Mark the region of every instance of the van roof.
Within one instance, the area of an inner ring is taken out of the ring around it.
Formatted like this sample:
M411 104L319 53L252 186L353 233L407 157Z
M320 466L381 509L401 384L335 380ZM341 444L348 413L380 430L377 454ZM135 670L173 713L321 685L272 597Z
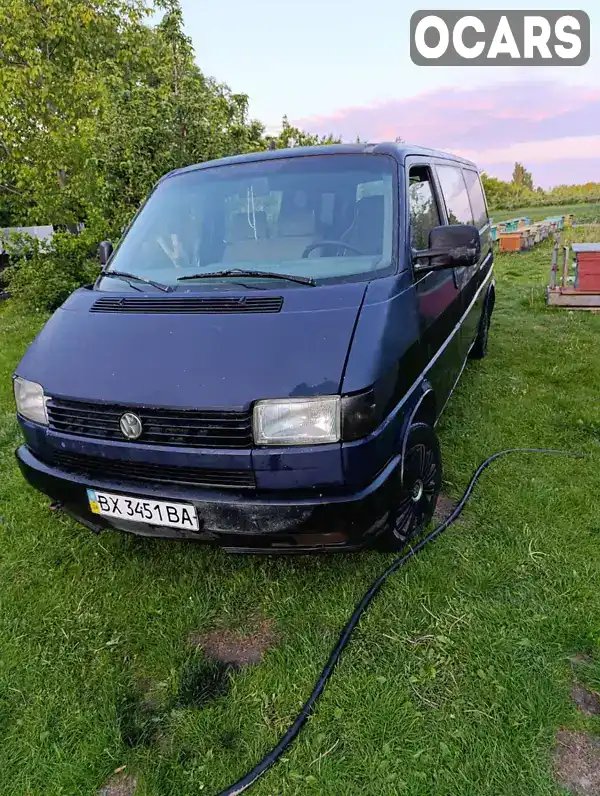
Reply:
M391 155L402 162L406 156L413 155L438 158L460 163L477 169L477 164L453 154L441 151L403 143L383 142L380 143L359 143L337 144L297 147L286 149L266 150L212 160L207 161L174 170L163 176L161 180L181 173L218 166L282 158L297 157L312 155L343 154L384 154Z

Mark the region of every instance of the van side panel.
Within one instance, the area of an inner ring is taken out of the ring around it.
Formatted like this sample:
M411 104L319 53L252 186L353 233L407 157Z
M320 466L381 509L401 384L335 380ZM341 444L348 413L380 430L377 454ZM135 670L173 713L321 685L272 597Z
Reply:
M357 445L351 444L342 446L347 487L359 487L369 482L399 450L405 405L411 392L415 390L426 364L421 342L416 293L409 274L405 272L397 277L370 283L358 321L342 384L342 394L350 394L374 386L376 403L384 420L375 433Z
M434 391L437 406L441 408L447 399L460 372L464 358L460 343L461 339L456 327L460 320L462 309L461 295L455 284L453 270L430 273L416 285L420 317L422 340L426 362L431 364L428 376Z
M457 279L456 269L447 269L423 274L415 274L415 285L418 307L421 337L425 361L430 367L428 376L435 395L436 406L440 409L446 402L459 375L464 360L460 336L457 329L462 313L461 285ZM406 220L408 232L405 241L406 260L412 272L412 252L410 228L410 215L408 182L411 167L421 167L429 171L434 200L438 209L440 224L448 224L445 205L435 167L436 163L435 159L419 156L406 157L405 165L407 185Z
M493 266L493 255L491 251L484 249L484 240L486 236L485 231L482 235L482 257L472 277L464 291L463 300L463 311L465 315L461 329L461 333L463 340L463 348L468 352L472 346L477 336L483 311L488 295L487 287L482 290L482 286L486 281ZM488 232L491 242L491 234L488 227Z

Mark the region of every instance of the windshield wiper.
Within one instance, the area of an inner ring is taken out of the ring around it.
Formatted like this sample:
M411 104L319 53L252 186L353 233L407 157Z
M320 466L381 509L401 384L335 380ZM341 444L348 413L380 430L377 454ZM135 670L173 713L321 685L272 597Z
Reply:
M179 277L177 281L197 279L235 276L254 277L281 279L311 286L316 286L316 281L309 277L282 274L278 273L256 270L234 269L230 269L217 272L199 273Z
M100 274L101 278L108 277L115 277L127 280L133 279L143 283L148 284L164 292L172 292L175 288L131 273L118 271L107 271Z

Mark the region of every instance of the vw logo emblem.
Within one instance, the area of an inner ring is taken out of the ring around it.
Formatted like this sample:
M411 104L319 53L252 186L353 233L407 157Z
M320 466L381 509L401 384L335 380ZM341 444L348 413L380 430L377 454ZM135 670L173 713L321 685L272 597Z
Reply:
M135 440L141 436L143 428L141 419L136 415L132 413L126 413L121 416L119 423L121 431L126 439Z

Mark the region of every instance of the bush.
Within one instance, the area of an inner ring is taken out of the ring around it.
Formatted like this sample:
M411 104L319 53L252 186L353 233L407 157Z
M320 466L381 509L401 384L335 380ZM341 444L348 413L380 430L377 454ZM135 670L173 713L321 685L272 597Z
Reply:
M10 258L10 264L4 273L6 288L16 302L23 305L29 311L52 311L59 307L75 288L94 282L100 271L97 255L99 236L91 230L85 229L80 233L58 232L53 235L51 242L42 241L27 235L14 236L7 244Z

